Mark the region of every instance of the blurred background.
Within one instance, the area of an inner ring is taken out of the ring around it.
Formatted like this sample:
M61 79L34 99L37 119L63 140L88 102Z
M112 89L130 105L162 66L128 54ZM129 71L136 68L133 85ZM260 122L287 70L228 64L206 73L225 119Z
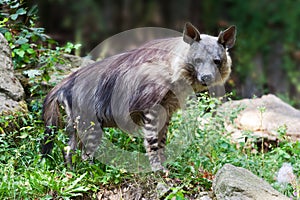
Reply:
M114 1L108 0L48 0L36 1L28 3L32 5L38 4L39 26L46 28L46 33L62 45L69 41L82 44L79 54L83 57L102 41L109 37L126 30L141 27L155 26L181 31L185 22L189 21L199 28L200 32L215 35L230 25L235 24L238 29L237 42L231 53L233 60L233 73L225 88L227 92L232 91L237 98L260 96L267 93L274 93L289 103L300 108L300 29L299 25L300 17L300 0L277 1L267 0L254 0L250 1L238 0L174 0L170 1L150 0L118 0Z

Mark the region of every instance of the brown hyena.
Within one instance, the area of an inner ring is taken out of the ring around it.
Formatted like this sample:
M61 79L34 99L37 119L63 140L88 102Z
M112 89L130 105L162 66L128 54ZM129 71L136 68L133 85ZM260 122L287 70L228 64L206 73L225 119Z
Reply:
M66 129L70 137L69 145L70 151L65 152L65 161L71 165L71 152L75 150L80 141L83 159L93 156L99 146L103 132L103 127L118 127L129 132L135 130L137 124L144 132L144 143L153 171L164 169L162 164L165 160L164 151L167 130L171 116L179 108L183 100L189 95L185 86L189 86L196 92L204 91L210 86L224 84L231 72L231 59L227 50L234 46L237 29L233 26L219 33L218 37L202 34L190 23L186 23L183 33L183 37L177 37L154 40L147 43L138 48L102 60L73 73L50 91L44 102L43 111L43 117L46 127L44 143L42 149L42 154L47 155L53 147L53 135L60 120L60 105L64 107L68 119Z

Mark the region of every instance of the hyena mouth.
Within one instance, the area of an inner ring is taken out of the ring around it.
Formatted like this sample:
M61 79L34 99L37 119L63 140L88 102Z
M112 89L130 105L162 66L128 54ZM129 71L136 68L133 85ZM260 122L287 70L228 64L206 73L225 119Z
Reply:
M207 87L207 86L211 86L213 83L213 81L199 81L201 85Z

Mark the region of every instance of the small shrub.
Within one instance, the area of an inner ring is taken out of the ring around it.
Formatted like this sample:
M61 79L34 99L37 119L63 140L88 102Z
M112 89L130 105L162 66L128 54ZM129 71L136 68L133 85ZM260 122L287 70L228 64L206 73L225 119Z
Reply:
M36 95L42 95L46 92L42 88L43 82L48 82L50 78L49 73L52 71L56 70L55 65L59 63L62 64L66 62L61 55L64 53L70 53L79 48L79 44L75 45L71 43L67 43L64 47L57 47L58 43L45 34L45 29L36 26L38 18L37 15L37 5L35 5L30 9L26 7L25 1L13 0L0 0L1 7L0 14L0 18L3 19L0 23L0 31L6 38L12 51L12 58L15 69L21 71L23 75L29 78L31 87L29 90L31 96Z

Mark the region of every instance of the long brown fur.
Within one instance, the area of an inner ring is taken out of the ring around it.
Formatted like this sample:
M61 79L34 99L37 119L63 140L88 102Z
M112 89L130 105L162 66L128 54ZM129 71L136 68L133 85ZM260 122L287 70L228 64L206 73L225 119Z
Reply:
M59 105L64 106L67 116L67 129L70 135L72 150L77 147L76 133L85 145L85 155L91 157L100 142L103 127L118 127L128 131L132 131L139 127L147 124L147 113L160 104L166 111L166 122L160 125L164 135L167 129L168 122L174 111L178 109L187 95L184 86L189 85L196 93L207 89L207 85L200 79L206 76L201 71L213 75L214 81L209 85L222 84L228 79L231 69L231 60L226 50L230 41L235 35L235 28L229 29L218 37L203 35L198 35L197 30L190 23L185 26L184 40L180 37L170 38L151 41L136 49L113 56L76 71L51 90L44 101L43 119L46 127L44 144L42 150L43 155L48 154L53 147L53 135L60 120ZM200 67L193 63L197 54L212 67L211 72L206 66ZM211 56L220 56L222 62L218 68L219 73L215 72L217 68L213 63ZM148 151L157 151L159 147L154 148L150 135L145 143L150 146ZM166 141L158 141L158 146L163 146ZM68 152L66 160L70 160ZM157 169L162 169L159 164ZM159 140L165 140L163 136ZM162 160L152 162L162 162Z

